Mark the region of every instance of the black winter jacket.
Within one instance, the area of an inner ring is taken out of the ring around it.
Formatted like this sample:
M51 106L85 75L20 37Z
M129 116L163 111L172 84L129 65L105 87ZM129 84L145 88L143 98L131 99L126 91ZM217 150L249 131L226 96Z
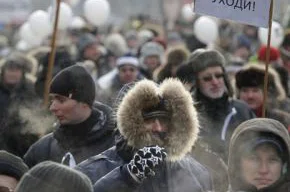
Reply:
M62 162L68 157L69 162L68 162L70 166L74 166L74 162L76 164L90 157L98 154L113 146L114 144L114 134L113 134L115 125L112 119L111 114L111 108L100 103L95 103L94 108L92 114L89 118L91 118L91 122L96 122L94 126L86 130L82 130L82 126L79 127L79 130L71 130L62 126L58 126L54 132L47 135L42 138L34 144L33 144L25 155L24 158L25 163L30 167L31 167L43 161L49 160L57 162Z

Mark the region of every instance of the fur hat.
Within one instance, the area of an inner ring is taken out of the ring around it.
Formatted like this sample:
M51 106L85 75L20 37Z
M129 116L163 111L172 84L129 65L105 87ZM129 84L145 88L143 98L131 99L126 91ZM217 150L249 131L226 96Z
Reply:
M27 166L23 161L22 159L14 155L3 150L0 150L0 174L5 175L7 175L13 177L18 180L24 175L24 173L28 171L28 167Z
M27 172L22 178L19 183L16 189L17 192L49 192L93 192L93 188L91 182L87 176L82 173L63 165L48 161L40 163Z
M117 123L120 132L128 142L128 145L137 148L141 148L145 146L155 145L159 145L165 148L168 154L168 159L171 161L175 161L184 157L186 153L190 152L197 138L199 130L199 124L196 110L193 105L193 101L190 94L179 80L175 79L165 79L160 86L149 80L142 80L136 83L133 88L131 88L122 100L117 111ZM145 132L144 113L150 112L154 112L154 111L167 116L168 124L168 131L164 139L153 137L150 132Z
M264 85L265 67L263 64L254 63L256 64L249 64L245 66L238 72L237 72L235 77L236 83L235 83L238 90L244 87L259 87L263 88ZM283 88L280 78L278 74L273 68L269 68L268 85L270 89L272 89L273 94L276 94L278 100L283 100L286 96L285 90Z
M118 33L112 33L114 34L110 34L105 40L104 44L105 46L114 56L119 57L123 56L124 55L128 52L128 49L126 41L122 35Z
M172 47L172 48L168 50L166 54L167 54L166 59L167 57L167 63L172 63L178 65L179 65L188 59L188 58L190 54L187 48L183 46L175 46L177 47Z
M68 67L59 72L53 79L50 86L50 93L54 93L57 94L82 102L86 103L90 106L92 106L94 102L95 98L95 85L94 81L91 76L86 70L85 68L79 65L75 65Z
M193 68L195 73L197 73L204 70L209 67L221 66L223 69L225 66L225 59L223 55L217 51L215 50L197 49L197 50L193 52L190 56L189 62L190 64Z
M217 50L201 49L197 49L189 56L188 63L193 69L193 73L194 78L197 78L198 73L204 70L209 67L213 67L220 66L222 69L224 74L224 81L227 88L228 95L231 97L233 94L233 90L230 82L226 73L225 67L226 63L224 56L219 52Z

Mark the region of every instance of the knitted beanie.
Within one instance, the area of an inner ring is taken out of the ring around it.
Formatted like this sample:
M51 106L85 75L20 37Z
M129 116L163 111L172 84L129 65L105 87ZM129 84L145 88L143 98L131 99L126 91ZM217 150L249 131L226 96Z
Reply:
M50 86L50 93L58 94L75 100L79 102L87 103L90 106L92 106L94 102L95 98L95 84L93 79L89 73L87 72L85 68L79 65L75 65L68 67L59 72L53 79Z
M141 49L141 57L147 58L146 57L155 55L159 57L162 57L164 53L164 49L161 45L156 42L148 42L144 44Z
M10 176L16 178L18 181L24 174L24 173L28 171L28 167L27 166L23 161L22 159L17 156L14 155L3 150L0 150L0 174Z
M280 58L280 54L279 50L273 47L270 47L270 55L269 59L271 59L268 61L272 62L276 61ZM267 47L265 46L263 46L259 49L258 54L258 60L261 61L266 62L266 57Z
M81 55L84 52L85 48L89 46L97 43L97 41L95 37L91 34L90 33L87 33L83 34L83 35L79 37L79 39L77 43L77 47Z
M54 162L48 161L40 163L27 172L22 178L18 184L17 189L16 187L16 192L93 192L93 188L91 182L87 176L82 173L63 165Z

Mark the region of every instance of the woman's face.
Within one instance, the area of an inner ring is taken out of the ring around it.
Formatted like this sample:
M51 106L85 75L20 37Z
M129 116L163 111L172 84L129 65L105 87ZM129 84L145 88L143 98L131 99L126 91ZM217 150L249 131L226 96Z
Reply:
M280 157L278 155L276 149L272 146L268 144L264 144L262 145L257 147L253 152L248 155L243 156L241 159L241 169L242 177L245 181L247 183L253 185L258 189L261 189L269 186L276 182L281 176L282 170L282 161Z

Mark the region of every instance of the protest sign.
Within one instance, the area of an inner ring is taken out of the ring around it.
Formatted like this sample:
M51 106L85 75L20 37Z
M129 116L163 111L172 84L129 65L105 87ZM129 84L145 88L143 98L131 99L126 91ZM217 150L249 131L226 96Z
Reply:
M252 25L262 27L269 27L270 8L271 0L195 0L194 12L200 14L204 14L214 16L222 19L226 19L233 20L238 22Z

